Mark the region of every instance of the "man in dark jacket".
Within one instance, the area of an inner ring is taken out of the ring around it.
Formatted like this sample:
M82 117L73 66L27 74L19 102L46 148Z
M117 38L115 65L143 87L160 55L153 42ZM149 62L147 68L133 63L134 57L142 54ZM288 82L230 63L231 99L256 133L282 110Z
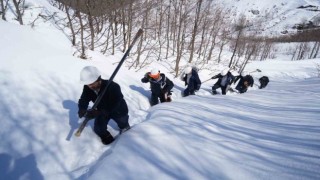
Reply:
M183 92L182 96L184 97L190 95L195 95L195 91L198 91L200 89L201 85L201 81L198 75L197 69L194 67L193 69L190 65L189 67L187 67L181 75L180 77L182 81L184 81L187 87Z
M269 82L269 78L267 76L263 76L260 78L259 79L260 84L259 89L262 89L266 87Z
M110 144L114 139L107 129L107 125L110 119L113 119L117 124L120 129L120 133L131 128L128 122L129 117L128 114L128 108L126 102L123 97L120 86L112 81L102 98L96 109L91 110L87 110L90 101L94 102L97 98L102 92L108 82L108 80L101 79L100 73L96 67L91 66L87 66L81 71L80 78L84 84L83 91L80 98L78 102L79 109L78 114L80 118L85 115L89 118L95 118L94 127L94 132L100 137L103 144Z
M214 84L212 88L212 92L214 95L217 94L216 89L221 88L222 94L225 95L233 81L234 81L234 76L229 72L230 68L226 68L220 73L212 77L211 79L215 79L218 78L218 81Z
M154 69L150 72L146 73L144 77L141 80L142 83L146 83L150 82L150 86L152 94L151 93L151 98L150 100L151 106L155 105L159 103L159 98L161 103L164 102L170 102L171 100L171 89L172 89L174 85L173 82L157 69Z
M235 89L240 93L245 93L247 90L250 85L252 87L254 83L253 77L250 75L248 75L242 76L241 75L239 76L240 80Z

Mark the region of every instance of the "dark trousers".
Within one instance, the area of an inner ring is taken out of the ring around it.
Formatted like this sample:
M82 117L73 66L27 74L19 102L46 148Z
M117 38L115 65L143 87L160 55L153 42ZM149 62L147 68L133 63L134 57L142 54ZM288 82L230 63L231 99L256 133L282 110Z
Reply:
M217 94L216 89L221 88L222 94L225 95L226 95L226 92L227 86L222 86L219 84L214 84L214 86L212 88L212 92L213 94Z
M115 121L120 129L126 128L129 124L128 122L129 116L127 115L121 116L121 117L107 116L103 114L99 114L95 119L94 126L94 132L101 138L108 137L110 134L107 128L108 123L111 118Z
M165 97L163 93L160 93L159 95L152 93L151 95L151 99L150 100L151 106L155 105L159 103L159 98L161 103L166 101Z
M184 97L190 95L195 95L195 90L193 89L191 89L188 87L184 90L183 95Z

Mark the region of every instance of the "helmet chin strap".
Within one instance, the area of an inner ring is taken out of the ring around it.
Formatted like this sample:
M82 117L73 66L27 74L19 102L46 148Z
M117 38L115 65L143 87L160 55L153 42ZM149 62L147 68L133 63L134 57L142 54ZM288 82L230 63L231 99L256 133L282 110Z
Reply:
M88 85L89 88L97 93L100 91L101 85L101 80L97 80L97 81Z

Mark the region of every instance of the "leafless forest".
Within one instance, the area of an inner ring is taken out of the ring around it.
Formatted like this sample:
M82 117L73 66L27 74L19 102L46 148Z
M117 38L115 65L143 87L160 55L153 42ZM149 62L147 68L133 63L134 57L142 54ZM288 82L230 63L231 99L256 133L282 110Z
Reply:
M140 27L145 31L131 53L131 57L128 62L128 68L141 69L155 60L167 62L171 72L177 77L182 67L181 62L186 62L197 65L200 70L221 63L242 72L249 61L256 60L262 61L274 57L274 47L276 43L293 42L297 45L292 51L292 60L308 59L319 57L320 41L320 30L316 29L279 37L263 37L258 34L262 27L262 21L249 19L242 15L235 16L236 12L232 9L227 9L216 4L214 0L51 0L50 3L68 15L64 18L59 18L54 12L51 16L39 14L38 18L54 19L61 29L67 34L76 50L75 55L87 60L87 50L99 51L106 55L113 55L117 50L126 51L133 37ZM6 20L6 11L10 1L15 5L16 19L22 26L25 4L24 0L0 0L1 10L1 19ZM224 52L228 52L227 57Z

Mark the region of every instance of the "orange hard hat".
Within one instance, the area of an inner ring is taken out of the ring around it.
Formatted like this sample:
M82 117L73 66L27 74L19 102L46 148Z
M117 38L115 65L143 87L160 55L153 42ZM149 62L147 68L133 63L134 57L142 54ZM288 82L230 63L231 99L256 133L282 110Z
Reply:
M152 69L150 73L149 72L149 77L150 77L154 79L158 79L160 76L160 71L156 69Z

